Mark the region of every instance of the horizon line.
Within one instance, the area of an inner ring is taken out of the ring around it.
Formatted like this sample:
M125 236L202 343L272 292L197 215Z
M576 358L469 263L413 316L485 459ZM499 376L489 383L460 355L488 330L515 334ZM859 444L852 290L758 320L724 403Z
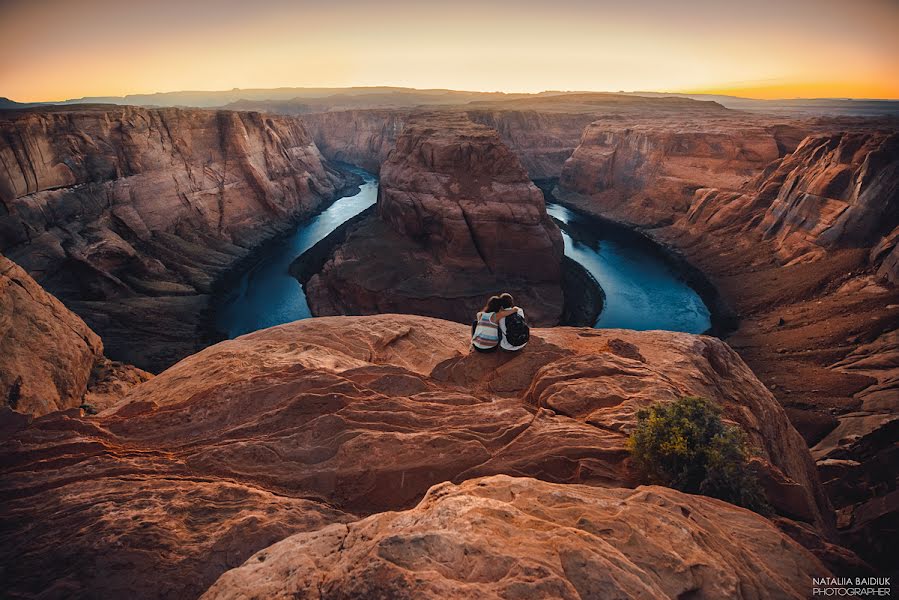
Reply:
M158 96L191 93L205 93L209 94L246 91L307 90L349 90L388 89L422 91L439 91L478 94L492 94L538 96L545 94L571 95L576 94L599 94L622 95L656 94L692 96L716 96L760 102L774 102L788 100L810 100L877 101L887 102L899 101L899 98L836 96L788 96L773 98L757 98L713 91L626 90L570 90L548 89L536 91L479 90L442 87L424 87L420 88L390 84L367 85L328 86L322 85L293 86L289 85L270 87L239 87L212 89L185 89L145 92L131 92L124 94L103 94L87 95L59 100L15 100L7 96L0 97L19 104L59 104L91 99L114 98L124 99L136 96Z

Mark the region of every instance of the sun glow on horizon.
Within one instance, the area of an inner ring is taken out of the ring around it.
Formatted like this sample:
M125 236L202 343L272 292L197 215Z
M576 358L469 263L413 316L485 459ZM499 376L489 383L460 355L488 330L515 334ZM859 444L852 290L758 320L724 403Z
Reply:
M45 101L92 96L117 96L181 90L227 90L238 88L393 86L481 91L536 92L547 90L611 91L628 90L726 94L758 98L841 97L899 99L899 4L891 0L760 0L749 6L735 0L691 0L676 5L660 0L643 0L627 5L599 0L500 0L486 4L465 0L443 4L395 0L378 3L362 0L323 3L262 0L251 5L235 0L199 0L188 3L167 0L122 4L109 0L27 2L15 0L0 5L0 95L19 101Z

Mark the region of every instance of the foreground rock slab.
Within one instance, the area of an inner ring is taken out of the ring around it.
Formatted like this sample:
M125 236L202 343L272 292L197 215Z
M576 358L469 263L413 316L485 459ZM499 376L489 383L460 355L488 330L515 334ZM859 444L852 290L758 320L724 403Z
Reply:
M382 513L348 525L340 524L289 538L255 554L240 568L227 572L201 597L205 600L360 598L430 599L465 598L567 599L598 598L806 598L812 577L823 577L829 572L812 554L785 536L767 520L755 514L718 501L652 486L626 490L552 484L529 478L495 476L433 487L416 508L403 512Z
M594 487L633 488L641 482L630 469L626 441L640 407L695 394L718 401L728 419L742 427L752 444L753 459L773 508L829 566L840 551L829 542L834 517L816 477L811 455L779 406L732 349L718 339L688 334L571 328L534 329L528 348L517 354L482 355L468 352L468 326L409 314L311 319L264 330L210 347L138 386L116 405L89 419L75 410L51 413L28 424L0 412L0 562L11 594L116 597L129 585L134 598L197 597L224 572L280 539L385 512L412 509L434 485L496 475L527 477L560 484L587 484ZM692 512L705 501L689 499L685 509Z

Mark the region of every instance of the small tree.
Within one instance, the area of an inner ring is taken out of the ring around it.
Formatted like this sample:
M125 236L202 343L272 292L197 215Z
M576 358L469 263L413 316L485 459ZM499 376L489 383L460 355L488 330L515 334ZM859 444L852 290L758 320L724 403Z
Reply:
M719 406L697 397L684 397L672 403L659 403L637 413L638 423L627 444L637 467L651 482L690 493L711 496L764 514L770 511L756 477L748 468L749 455L745 436L739 428L723 423Z

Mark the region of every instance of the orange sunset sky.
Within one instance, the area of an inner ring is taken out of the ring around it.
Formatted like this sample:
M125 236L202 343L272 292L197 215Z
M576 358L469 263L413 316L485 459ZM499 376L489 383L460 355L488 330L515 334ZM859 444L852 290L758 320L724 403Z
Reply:
M20 102L161 91L245 88L388 85L491 91L591 90L610 91L626 90L724 93L758 98L811 97L899 98L899 0L665 0L617 1L591 0L456 1L452 2L331 0L327 2L272 0L29 0L0 0L0 95Z

